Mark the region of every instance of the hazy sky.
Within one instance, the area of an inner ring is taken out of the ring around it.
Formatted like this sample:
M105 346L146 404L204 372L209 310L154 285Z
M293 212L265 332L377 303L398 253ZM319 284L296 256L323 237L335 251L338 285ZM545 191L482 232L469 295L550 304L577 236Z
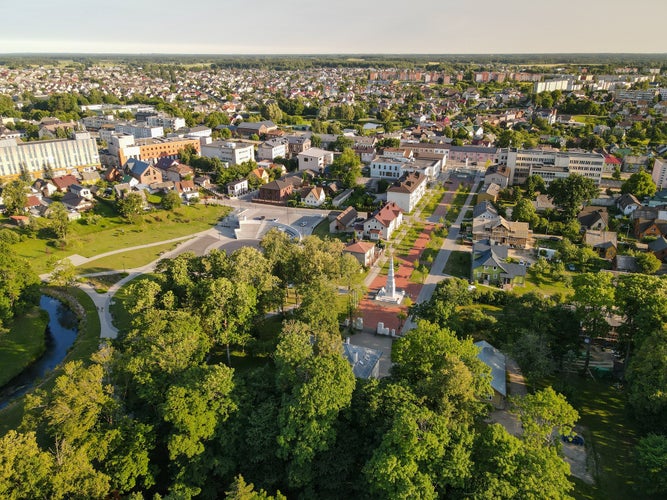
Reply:
M419 1L369 0L298 1L294 0L118 0L107 2L91 0L36 0L13 2L4 0L0 6L0 53L33 52L120 53L241 53L264 54L295 53L305 54L328 53L455 53L638 52L665 53L667 49L664 21L667 17L667 0L423 0Z

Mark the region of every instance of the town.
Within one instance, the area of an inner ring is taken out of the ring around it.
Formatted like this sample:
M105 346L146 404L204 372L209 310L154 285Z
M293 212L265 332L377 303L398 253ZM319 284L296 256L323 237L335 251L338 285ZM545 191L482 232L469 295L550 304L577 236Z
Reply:
M223 58L54 58L0 60L0 152L2 273L0 371L0 462L19 469L18 448L46 464L31 485L14 475L0 476L0 494L13 498L161 494L239 498L257 486L259 498L360 496L383 498L524 498L658 498L667 491L666 310L667 306L667 67L659 57L558 62L462 62L454 58ZM38 312L52 307L54 316L72 313L73 334L56 361L35 376L27 373L45 353L43 329L61 329ZM68 483L58 458L40 448L35 437L60 447L56 454L87 457ZM90 406L62 417L59 407ZM500 459L512 462L503 473L496 470Z

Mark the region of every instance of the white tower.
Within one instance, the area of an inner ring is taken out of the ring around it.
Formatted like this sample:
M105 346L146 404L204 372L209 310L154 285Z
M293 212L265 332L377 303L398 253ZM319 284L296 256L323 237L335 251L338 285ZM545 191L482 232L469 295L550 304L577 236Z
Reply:
M396 290L395 289L394 269L393 252L390 258L390 265L389 267L386 288L386 296L389 298L394 298Z

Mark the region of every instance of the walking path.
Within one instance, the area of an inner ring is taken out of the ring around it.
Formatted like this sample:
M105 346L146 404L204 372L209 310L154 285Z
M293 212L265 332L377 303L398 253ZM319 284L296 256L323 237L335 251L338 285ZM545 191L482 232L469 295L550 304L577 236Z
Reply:
M476 193L476 187L481 179L481 175L478 173L473 181L472 188L455 222L450 226L448 235L445 239L441 248L436 257L426 278L415 303L421 303L429 300L433 294L437 284L445 278L444 269L452 251L460 250L462 247L456 243L460 231L460 227L464 217L472 202L473 197ZM403 334L415 327L415 323L409 318L404 325L402 332Z

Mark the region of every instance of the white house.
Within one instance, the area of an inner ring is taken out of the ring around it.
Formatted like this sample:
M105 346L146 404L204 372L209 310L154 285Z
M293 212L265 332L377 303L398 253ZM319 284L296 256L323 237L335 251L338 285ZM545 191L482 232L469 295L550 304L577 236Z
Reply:
M304 203L309 206L319 207L324 203L326 196L323 188L319 187L313 187L307 194L304 198Z
M388 202L382 207L371 215L363 224L359 231L355 230L356 234L358 238L367 238L371 240L379 240L381 239L388 240L396 229L401 225L403 218L403 213L400 207L396 204L392 202Z
M254 148L252 144L245 144L226 141L215 141L201 146L201 155L210 158L217 158L232 165L237 165L249 161L254 160Z
M396 183L387 189L387 201L392 202L399 206L406 213L412 212L425 193L427 181L426 176L419 173L409 173L403 180Z
M641 204L637 198L633 194L627 193L621 196L616 200L616 204L619 209L626 216L631 214L641 206Z
M315 170L317 173L333 162L334 157L332 152L317 148L310 148L297 155L299 168L300 171L307 170Z
M248 192L248 180L246 179L239 180L233 181L227 184L227 191L229 196L236 197L244 194Z
M288 153L288 140L284 138L277 138L266 141L259 145L257 155L259 160L273 160L279 157L286 158Z

